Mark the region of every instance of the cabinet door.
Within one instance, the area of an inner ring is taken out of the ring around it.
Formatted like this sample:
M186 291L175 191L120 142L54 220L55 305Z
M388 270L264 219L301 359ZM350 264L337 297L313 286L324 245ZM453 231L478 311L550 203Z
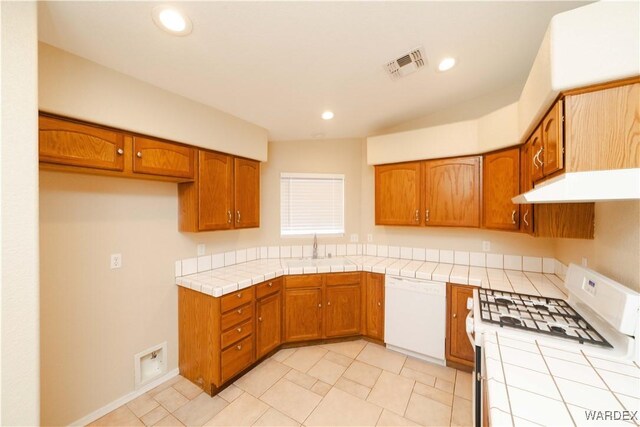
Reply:
M564 151L563 128L562 118L563 116L563 105L562 100L559 100L543 120L542 125L542 137L543 151L541 157L543 165L543 171L545 177L555 172L563 169Z
M468 311L466 307L467 299L473 297L473 288L469 286L450 285L448 287L448 318L447 341L447 360L471 366L474 364L474 350L469 341L466 331L466 318Z
M519 230L519 206L512 203L511 199L519 194L519 164L520 158L519 147L485 155L483 167L483 224L485 228L508 230Z
M352 284L354 285L337 286L327 287L325 291L326 295L325 316L325 333L326 337L334 337L341 336L356 335L360 333L361 315L361 305L360 284Z
M232 156L200 150L199 157L198 177L199 187L198 202L199 230L216 230L233 228L233 160Z
M521 168L520 173L520 192L525 193L533 188L533 184L532 171L533 167L532 158L532 149L533 136L526 144L521 147L520 156L520 164ZM520 230L529 234L533 233L533 206L529 204L520 204Z
M284 314L285 328L285 342L318 339L322 337L322 288L310 288L308 289L289 289L285 290Z
M422 166L420 162L375 166L375 221L377 225L421 225L422 216L420 215L421 207L421 170Z
M543 162L541 158L543 156L543 152L542 133L540 125L534 133L531 138L531 158L530 162L531 170L532 181L536 182L542 179L544 176L543 166L544 166Z
M367 273L365 287L366 291L366 335L372 338L384 341L384 274Z
M282 312L281 299L281 292L274 294L257 301L256 352L256 357L260 358L281 344L281 316Z
M235 228L242 228L259 227L260 223L260 162L246 159L234 158L234 190L235 212Z
M424 176L425 214L425 224L437 226L457 226L480 227L480 157L465 157L461 158L429 161L425 162Z
M39 158L41 162L118 171L124 170L124 136L120 133L100 128L67 121L44 116L39 116Z
M194 178L195 152L193 148L151 139L138 137L133 137L133 172L138 173L192 179Z

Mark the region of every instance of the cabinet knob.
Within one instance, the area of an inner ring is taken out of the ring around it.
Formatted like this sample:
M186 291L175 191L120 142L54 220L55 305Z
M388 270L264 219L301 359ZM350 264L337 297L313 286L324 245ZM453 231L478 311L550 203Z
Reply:
M262 322L263 320L262 316L261 318L260 316L258 319L259 322Z
M453 316L452 316L454 319L457 318L457 313L453 313Z
M379 302L377 304L379 308L381 306L381 302Z
M120 155L121 155L125 152L124 151L122 148L118 148L117 150L117 154Z
M273 285L272 281L271 283L270 281L268 284L268 287L272 287Z
M242 314L242 309L238 309L237 312L238 314Z
M237 328L237 332L240 333L242 332L242 328Z
M322 306L322 304L318 304L318 308L321 308Z
M136 154L136 155L138 158L142 158L142 152L138 151Z
M327 306L330 306L331 304L331 303L329 300L327 303Z
M236 348L237 350L241 350L242 349L242 345L238 345Z
M238 293L237 296L239 298L243 297L242 296L242 293Z

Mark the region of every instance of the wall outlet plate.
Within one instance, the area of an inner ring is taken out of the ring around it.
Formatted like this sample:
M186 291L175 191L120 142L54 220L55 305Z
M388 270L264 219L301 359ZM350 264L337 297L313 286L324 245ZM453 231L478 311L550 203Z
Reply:
M206 245L204 244L198 244L197 247L197 256L204 256L206 251Z
M491 242L489 241L482 241L482 250L485 252L489 252L491 249Z
M119 254L111 254L110 263L110 268L113 269L117 269L121 268L122 264L122 255L118 253Z
M359 239L359 235L357 234L351 234L350 237L350 242L353 243L358 243Z
M581 263L583 267L587 267L588 265L588 261L586 257L583 257L581 261Z
M372 241L373 243L373 236L370 232L368 235L367 233L367 242L371 243Z

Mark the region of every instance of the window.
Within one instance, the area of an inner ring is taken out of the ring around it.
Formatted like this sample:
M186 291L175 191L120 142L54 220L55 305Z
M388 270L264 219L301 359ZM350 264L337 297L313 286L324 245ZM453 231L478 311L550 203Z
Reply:
M282 173L280 182L281 194L281 236L287 236L322 234L344 234L344 175L321 174Z

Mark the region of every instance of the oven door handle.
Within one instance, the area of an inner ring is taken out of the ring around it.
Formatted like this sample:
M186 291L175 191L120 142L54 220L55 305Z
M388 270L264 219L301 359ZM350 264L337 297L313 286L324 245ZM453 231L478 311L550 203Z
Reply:
M470 343L475 353L475 348L476 344L475 342L474 327L473 322L474 324L473 311L470 311L467 315L465 321L465 329Z

